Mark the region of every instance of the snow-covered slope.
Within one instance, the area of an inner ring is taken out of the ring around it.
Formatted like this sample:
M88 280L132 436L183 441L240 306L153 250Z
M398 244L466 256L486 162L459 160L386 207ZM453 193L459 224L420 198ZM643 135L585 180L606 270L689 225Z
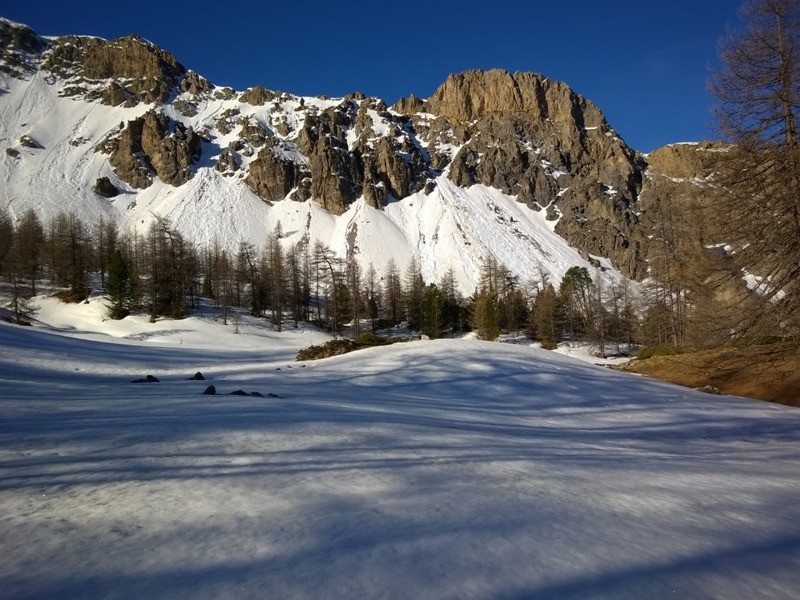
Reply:
M0 596L11 598L559 598L661 598L790 599L800 590L800 415L796 409L730 397L712 396L592 366L544 351L515 345L459 340L406 343L303 364L292 361L304 332L263 335L253 323L243 323L250 348L239 347L229 329L200 316L182 321L99 323L91 307L48 304L41 311L55 329L0 326ZM130 380L152 373L161 383L130 384ZM236 389L261 392L264 398L227 395ZM208 381L186 381L199 369ZM220 395L200 394L211 383Z
M490 253L526 281L546 274L557 281L571 265L594 268L553 231L555 222L496 189L481 185L460 188L449 179L447 169L425 171L430 185L399 200L389 195L387 206L375 210L363 195L337 216L321 208L326 198L266 202L245 183L251 164L258 159L263 138L248 142L247 126L268 140L275 155L301 168L310 160L298 150L303 133L305 124L326 110L350 110L352 119L343 128L349 149L373 149L381 143L392 144L397 161L410 160L403 147L429 159L428 143L416 137L409 125L393 120L386 108L376 112L377 99L362 99L343 109L343 99L311 98L269 92L271 99L260 104L243 101L242 93L212 87L203 93L174 89L168 103L123 103L113 106L90 95L117 80L87 82L84 78L40 68L41 55L30 55L35 68L17 77L0 71L0 208L6 208L15 219L32 207L45 224L62 211L73 212L84 221L115 220L124 230L144 232L156 215L168 217L191 240L203 246L215 240L234 252L242 239L260 246L279 221L285 233L285 245L304 239L328 244L342 257L353 251L365 266L371 261L379 271L392 258L402 270L413 256L423 265L424 278L434 282L451 266L462 290L470 293L477 281L479 264ZM200 159L191 166L192 178L177 186L154 177L150 186L139 189L122 180L110 163L109 152L98 149L119 138L127 123L154 109L168 118L171 127L188 127L202 137ZM91 189L99 177L107 177L121 193L113 198L103 198ZM216 169L221 155L236 146L236 171ZM459 148L436 142L435 153L451 159ZM372 190L386 187L379 181ZM618 277L611 268L608 277Z

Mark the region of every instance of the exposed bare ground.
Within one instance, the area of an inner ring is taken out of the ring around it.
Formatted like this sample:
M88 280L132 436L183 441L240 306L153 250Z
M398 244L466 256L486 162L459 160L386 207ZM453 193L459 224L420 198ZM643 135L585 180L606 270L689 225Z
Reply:
M720 389L721 393L750 397L800 407L800 356L796 349L778 345L755 345L742 348L729 347L667 356L657 356L643 360L635 360L619 368L625 371L638 373L669 382L692 387L713 386Z

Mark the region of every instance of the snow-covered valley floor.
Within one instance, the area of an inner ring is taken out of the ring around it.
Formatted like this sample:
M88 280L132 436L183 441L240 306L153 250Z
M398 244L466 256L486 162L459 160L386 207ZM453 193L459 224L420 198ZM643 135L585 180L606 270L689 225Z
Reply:
M524 346L461 340L411 342L309 363L292 362L298 347L319 341L313 331L252 338L248 349L221 325L195 319L151 324L127 319L103 336L87 325L25 328L0 323L0 598L725 598L797 598L800 588L800 410L730 397L711 396L578 362L567 357ZM222 395L237 389L280 396L263 398ZM151 372L161 383L131 384ZM209 381L187 381L199 369ZM200 394L211 383L221 395Z

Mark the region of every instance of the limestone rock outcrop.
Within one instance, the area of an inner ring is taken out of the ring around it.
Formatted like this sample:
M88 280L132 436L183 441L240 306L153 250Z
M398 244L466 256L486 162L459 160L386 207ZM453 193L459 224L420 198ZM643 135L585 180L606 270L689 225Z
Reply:
M557 231L585 253L611 257L629 276L641 275L645 266L638 248L643 239L638 230L635 206L642 183L646 161L618 137L597 107L562 83L549 80L537 74L493 71L468 71L451 77L424 103L413 100L398 103L394 107L419 106L436 117L421 135L432 146L457 146L458 150L449 162L446 153L431 152L432 168L450 168L449 176L458 185L466 187L478 183L495 187L536 209L547 209L551 218L558 219Z
M128 122L121 132L119 138L111 143L111 155L109 160L119 178L133 187L144 188L151 185L153 174L164 182L178 187L193 177L192 166L200 156L201 146L201 139L192 129L171 121L162 113L151 110L142 117Z
M425 108L425 102L412 93L409 97L399 99L391 108L394 111L403 114L414 114L424 112Z
M647 156L648 168L639 198L640 223L643 233L650 235L655 242L646 246L646 258L652 264L658 262L664 249L660 241L665 237L662 233L664 226L668 225L670 234L680 238L680 242L684 247L693 246L695 252L706 252L705 244L727 237L721 227L723 220L700 218L703 204L708 205L714 181L715 162L718 158L717 153L728 151L723 143L702 142L695 144L672 144L654 151Z
M682 143L668 145L651 152L647 157L647 162L651 170L658 174L675 179L692 180L705 180L713 170L714 153L726 151L726 146L719 142L702 142L700 143Z
M57 77L67 80L71 85L65 89L67 94L74 95L82 92L89 99L100 99L105 102L111 103L125 96L135 102L153 103L166 101L172 90L178 87L186 71L173 55L157 47L135 34L109 41L94 37L76 36L57 37L45 54L42 69ZM96 92L94 85L106 81L116 89Z
M347 151L347 145L341 139L331 136L315 136L314 145L309 157L309 164L311 176L310 194L327 210L335 214L342 214L350 204L356 200L360 194L360 185L362 178L362 173L358 159L355 155Z
M180 84L181 91L190 93L195 95L199 95L210 91L213 87L207 80L195 72L193 71L188 71Z
M215 170L228 177L240 169L240 163L235 152L229 148L224 148L220 153L215 164Z
M10 76L20 78L24 77L35 71L36 67L34 58L47 48L47 41L41 38L30 28L24 25L12 23L0 19L0 71Z
M257 106L263 105L277 97L275 93L261 86L256 86L249 89L240 96L239 100L242 102Z
M245 181L250 188L259 196L268 201L277 201L286 198L295 186L300 176L300 172L296 164L289 159L280 156L279 151L271 145L260 150L255 160L251 162L248 174Z

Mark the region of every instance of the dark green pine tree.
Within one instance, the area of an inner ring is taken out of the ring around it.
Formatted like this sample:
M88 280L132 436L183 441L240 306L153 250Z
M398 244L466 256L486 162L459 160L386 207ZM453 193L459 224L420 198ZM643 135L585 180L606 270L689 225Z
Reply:
M496 295L493 289L490 287L486 289L478 291L473 299L470 315L470 323L473 329L476 333L479 339L494 341L500 336L500 314Z
M109 264L108 275L106 279L106 293L110 302L107 306L110 318L117 320L125 318L130 313L133 297L133 289L130 268L126 259L119 250L115 250L112 256Z
M422 332L431 339L436 339L442 337L446 330L446 300L442 293L435 284L429 284L425 289L423 295L421 308L422 326Z
M564 312L560 297L551 284L547 283L542 291L537 295L531 318L531 332L535 334L535 338L540 342L545 349L555 349L560 339L563 328Z

